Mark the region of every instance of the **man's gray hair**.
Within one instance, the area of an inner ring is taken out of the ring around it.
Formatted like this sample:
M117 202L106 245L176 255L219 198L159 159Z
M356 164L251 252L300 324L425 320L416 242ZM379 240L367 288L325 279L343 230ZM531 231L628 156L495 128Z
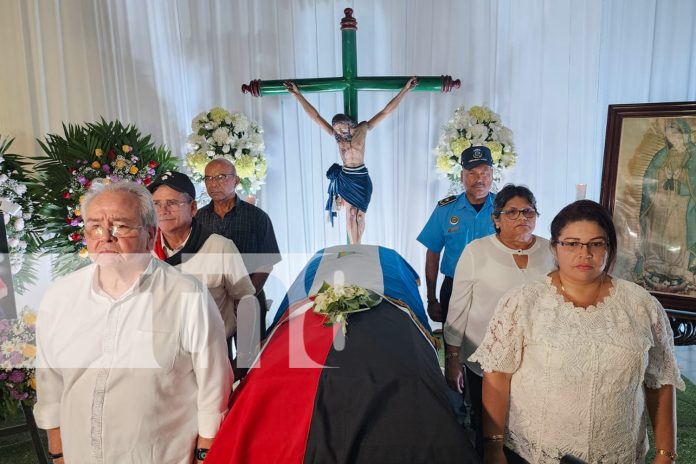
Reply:
M121 181L108 183L95 180L90 188L81 201L81 214L84 219L90 204L95 198L104 193L118 193L118 192L131 194L135 197L139 205L139 212L142 225L147 228L156 227L157 223L157 216L152 196L148 190L142 185L135 182L123 180Z

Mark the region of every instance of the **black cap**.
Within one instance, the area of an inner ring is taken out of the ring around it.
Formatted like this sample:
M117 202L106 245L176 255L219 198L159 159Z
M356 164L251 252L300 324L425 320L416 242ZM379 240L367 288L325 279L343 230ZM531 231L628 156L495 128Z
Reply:
M192 199L196 199L196 191L192 182L188 176L182 173L175 171L166 171L159 176L146 188L153 194L157 188L163 185L167 186L179 192L188 194Z
M462 167L467 170L471 169L480 164L485 164L492 167L493 164L491 152L489 148L484 146L471 146L463 151L460 158Z

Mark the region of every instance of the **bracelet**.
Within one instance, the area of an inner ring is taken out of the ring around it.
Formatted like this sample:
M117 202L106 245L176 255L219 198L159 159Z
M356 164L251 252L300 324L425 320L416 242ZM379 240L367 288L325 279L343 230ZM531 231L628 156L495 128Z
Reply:
M62 452L56 453L52 453L49 451L48 450L48 455L51 460L55 460L58 459L63 458L63 454Z
M444 355L445 360L453 359L454 358L458 358L459 354L458 352L454 352L452 353L448 353Z
M489 442L499 441L503 441L504 439L504 435L500 434L502 435L494 435L486 436L484 437L484 441Z
M656 454L658 455L662 455L666 456L672 461L676 461L678 455L676 452L663 449L656 449Z

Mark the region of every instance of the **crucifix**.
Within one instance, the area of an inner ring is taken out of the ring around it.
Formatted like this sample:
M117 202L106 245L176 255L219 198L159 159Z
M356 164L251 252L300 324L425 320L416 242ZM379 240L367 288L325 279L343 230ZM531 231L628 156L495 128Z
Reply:
M344 16L341 20L343 77L337 77L284 80L253 80L248 84L242 85L242 92L258 96L290 93L296 98L307 113L319 126L336 139L343 165L333 164L327 173L330 183L328 191L329 197L326 205L332 224L336 209L345 206L349 239L351 244L360 243L364 228L364 216L371 197L372 185L367 169L364 165L364 144L367 131L394 110L410 90L447 92L460 87L460 82L447 75L435 76L403 76L357 77L356 31L358 25L351 8L345 8ZM380 91L399 90L398 94L383 109L369 120L358 123L358 91ZM304 97L302 93L342 91L344 99L344 113L335 115L330 125L317 111Z

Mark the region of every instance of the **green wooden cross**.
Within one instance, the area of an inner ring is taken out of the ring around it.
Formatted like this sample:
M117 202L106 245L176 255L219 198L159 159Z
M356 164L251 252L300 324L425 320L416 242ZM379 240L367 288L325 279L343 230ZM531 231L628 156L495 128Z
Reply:
M302 93L343 91L344 101L344 113L355 121L359 121L358 117L358 91L369 91L400 90L411 76L357 77L357 68L356 38L357 22L351 8L346 8L344 17L341 21L343 77L316 78L304 79L292 79ZM448 74L439 76L418 76L418 84L414 91L437 91L448 92L454 88L460 88L460 79L453 80ZM242 93L250 93L254 96L261 96L288 93L283 84L284 80L267 80L263 81L257 79L241 86Z

